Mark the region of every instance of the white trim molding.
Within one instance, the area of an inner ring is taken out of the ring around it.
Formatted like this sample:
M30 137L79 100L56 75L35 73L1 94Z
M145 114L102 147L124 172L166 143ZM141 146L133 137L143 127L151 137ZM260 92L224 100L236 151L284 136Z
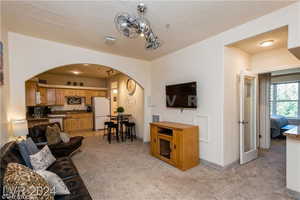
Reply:
M210 142L209 131L209 117L206 115L197 114L194 118L193 120L193 124L199 126L199 133L200 137L199 138L200 142L210 143L208 142Z

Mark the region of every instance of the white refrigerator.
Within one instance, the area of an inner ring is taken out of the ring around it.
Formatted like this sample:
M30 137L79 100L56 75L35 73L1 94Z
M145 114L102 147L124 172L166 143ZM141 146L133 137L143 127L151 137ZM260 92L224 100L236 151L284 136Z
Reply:
M92 102L93 111L94 117L94 130L97 130L104 129L104 122L108 120L109 120L108 114L109 116L110 114L110 100L104 97L93 97Z

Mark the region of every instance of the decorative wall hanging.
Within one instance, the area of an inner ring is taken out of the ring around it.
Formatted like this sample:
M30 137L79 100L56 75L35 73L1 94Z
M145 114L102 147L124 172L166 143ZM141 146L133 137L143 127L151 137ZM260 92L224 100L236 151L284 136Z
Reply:
M136 87L136 82L132 79L128 79L126 85L127 90L129 94L129 95L133 95L135 93Z

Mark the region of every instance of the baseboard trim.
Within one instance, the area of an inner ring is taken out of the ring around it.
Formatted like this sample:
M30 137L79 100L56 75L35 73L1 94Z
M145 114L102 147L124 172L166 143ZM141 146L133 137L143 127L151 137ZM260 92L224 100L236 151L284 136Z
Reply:
M224 166L224 169L228 169L240 166L240 160L237 160L233 162Z
M203 159L200 159L200 163L204 165L215 169L221 171L232 168L239 166L239 160L236 161L225 166L219 165Z
M220 170L223 170L223 166L216 164L206 160L200 159L200 164L214 169L222 171Z
M286 189L288 190L288 195L296 199L296 200L300 200L300 192L294 191L290 189Z

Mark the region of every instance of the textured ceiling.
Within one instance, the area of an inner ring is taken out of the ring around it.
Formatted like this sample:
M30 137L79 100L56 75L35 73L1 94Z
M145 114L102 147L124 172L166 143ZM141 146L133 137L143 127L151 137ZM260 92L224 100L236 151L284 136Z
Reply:
M273 49L283 48L287 48L288 36L288 27L286 26L281 28L268 32L240 41L229 46L232 46L238 48L248 53L249 54L254 54L266 51ZM268 41L266 40L272 40L274 41L274 45L267 47L261 47L259 44L264 41Z
M111 71L111 68L106 67L104 66L93 64L70 64L72 65L67 65L50 70L44 73L58 74L63 75L74 75L74 72L78 72L78 76L88 77L95 78L104 78L108 77L108 73L106 72L110 71L110 75L115 75L119 73L118 71L114 70Z
M134 39L127 39L120 35L116 30L114 24L114 17L119 12L128 12L136 15L136 7L137 1L127 1L114 0L110 1L2 1L2 9L4 21L7 25L9 30L32 36L105 52L147 60L151 60L167 54L224 31L253 19L264 15L292 3L292 1L144 1L148 7L146 16L149 20L154 31L161 39L164 43L160 49L153 51L146 51L144 48L144 42L142 38ZM104 40L104 36L112 36L117 38L115 45L107 45ZM166 28L166 24L170 24L170 28Z

